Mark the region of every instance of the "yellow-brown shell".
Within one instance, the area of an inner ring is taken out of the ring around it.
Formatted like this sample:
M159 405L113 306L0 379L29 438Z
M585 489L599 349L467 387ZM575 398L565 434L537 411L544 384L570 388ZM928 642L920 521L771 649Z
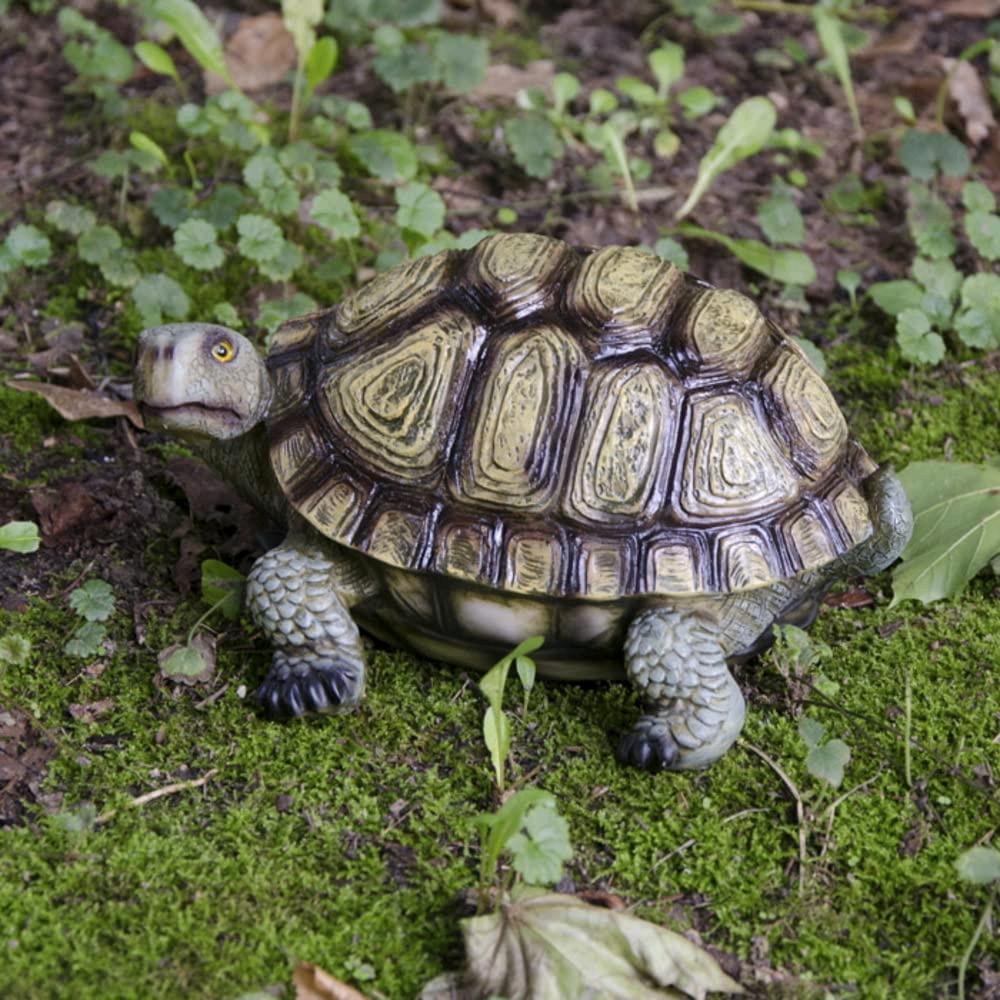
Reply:
M270 421L273 466L293 506L322 533L389 566L440 574L512 593L603 599L642 594L691 595L751 590L826 564L868 537L873 527L859 484L875 466L853 439L827 386L798 349L741 294L709 288L643 250L615 247L589 253L539 235L490 236L471 251L445 252L384 273L333 309L286 324L276 335L269 359L277 393Z

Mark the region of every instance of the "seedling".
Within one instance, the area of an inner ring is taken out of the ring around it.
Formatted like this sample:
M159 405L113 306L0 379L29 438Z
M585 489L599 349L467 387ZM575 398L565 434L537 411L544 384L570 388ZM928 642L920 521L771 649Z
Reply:
M68 601L70 605L84 621L74 631L64 646L64 652L68 655L81 658L88 658L100 653L107 635L107 627L103 624L113 615L115 608L115 599L113 589L106 581L98 579L90 579L70 593Z
M38 526L34 522L22 521L13 521L0 526L0 549L21 553L31 553L38 549L40 542Z

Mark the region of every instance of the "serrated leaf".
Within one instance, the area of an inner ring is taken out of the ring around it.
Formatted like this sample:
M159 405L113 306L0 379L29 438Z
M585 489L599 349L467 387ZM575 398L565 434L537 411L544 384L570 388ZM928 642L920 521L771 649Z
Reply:
M518 164L529 176L544 179L550 176L557 161L563 156L564 147L555 128L547 118L538 114L530 114L508 119L504 126L504 136L513 157Z
M898 315L896 323L897 341L903 357L909 361L920 364L936 364L943 358L945 351L944 342L940 335L932 331L930 320L921 309L906 308Z
M960 877L965 881L979 885L985 885L1000 879L1000 852L991 847L983 846L975 846L962 853L956 861L956 868Z
M489 50L487 41L476 37L448 32L443 32L435 37L433 49L433 57L437 65L439 77L446 88L457 93L468 93L482 82L488 64Z
M536 885L549 885L557 883L562 875L562 864L574 855L570 842L568 825L551 804L535 804L524 816L523 831L515 834L508 842L507 847L512 855L512 866L528 883Z
M328 189L318 194L314 199L310 208L310 215L315 222L330 232L335 239L352 239L360 235L361 227L353 204L347 195L337 189Z
M777 116L773 105L766 97L755 97L742 102L734 111L719 131L712 146L700 162L695 185L676 216L679 220L690 213L717 177L737 163L759 151L765 144L773 131Z
M88 621L105 621L114 613L115 601L113 588L106 581L99 579L90 579L70 593L68 601L71 607L80 615Z
M372 61L372 67L380 78L396 93L401 93L417 85L434 82L438 79L439 70L432 56L421 44L411 43L394 50L380 52Z
M145 275L130 292L141 316L145 327L159 326L165 317L175 320L183 320L187 318L190 307L190 301L183 289L175 280L164 274Z
M21 224L14 227L5 238L4 245L13 258L21 265L30 268L38 268L44 266L49 261L51 254L51 242L43 232L34 226L26 224Z
M756 215L757 221L769 242L778 245L801 245L805 235L803 218L797 206L790 196L784 192L775 192L759 204Z
M17 666L26 664L30 657L32 646L31 642L25 637L17 633L8 633L0 638L0 663L6 663Z
M613 1000L678 996L675 989L700 999L710 990L731 993L741 992L738 984L725 975L713 958L685 937L628 914L588 904L577 897L526 887L491 914L461 920L468 970L477 997L505 997L514 1000L561 1000L589 996Z
M909 192L909 204L907 210L907 221L911 234L918 249L924 255L933 259L938 259L952 256L957 248L952 226L953 222L950 207L923 185L911 185Z
M135 285L140 279L141 273L131 252L127 251L111 255L100 263L101 274L109 283L120 287L129 288Z
M81 259L88 263L100 265L121 251L122 247L121 237L114 229L106 225L98 225L80 235L77 242L78 253Z
M191 0L155 0L150 11L152 16L162 21L172 29L188 52L202 68L221 77L234 89L238 89L230 76L224 57L222 44L216 31L197 5Z
M351 137L348 146L352 154L370 174L386 182L408 181L417 174L418 163L415 150L407 138L399 133L387 130L370 130Z
M439 194L426 184L415 182L410 182L396 190L395 196L398 207L395 217L396 223L403 229L408 229L428 238L443 225L445 214L445 205Z
M906 599L915 599L925 604L960 593L969 581L1000 552L1000 466L922 460L907 466L899 475L915 515L913 534L893 574L893 606Z
M202 599L209 605L219 604L219 609L228 620L235 620L239 617L242 605L245 576L235 569L218 560L209 559L202 561L201 570Z
M1000 217L990 212L978 212L967 212L964 222L965 230L970 242L979 255L990 261L1000 260Z
M919 309L920 304L924 293L920 286L911 280L902 279L875 283L868 287L868 294L879 308L893 316L897 316L906 309Z
M106 627L99 621L88 621L76 629L69 640L64 644L64 652L68 655L80 658L86 658L95 656L101 652L103 647L103 642L107 634Z
M244 257L257 262L272 260L280 254L284 245L284 239L281 230L271 219L255 214L244 214L237 221L237 231L239 235L238 249Z
M224 260L224 254L217 242L217 231L212 224L202 219L190 218L180 224L174 233L173 241L174 249L181 260L189 266L201 270L211 270L221 266Z
M954 300L962 283L962 275L950 260L929 260L922 258L916 258L913 262L911 270L914 276L920 283L926 291L942 298L950 302Z
M851 757L850 748L841 739L833 739L821 746L813 747L806 756L806 769L815 777L828 783L835 788L839 787L843 780L845 768Z
M826 733L826 728L820 721L804 716L799 719L798 729L799 735L810 749L816 748Z
M59 200L55 200L48 203L45 214L46 222L60 231L74 236L78 236L96 225L96 216L91 210Z
M677 229L680 234L698 237L720 243L747 266L769 277L787 284L810 285L816 278L816 271L811 259L803 251L770 247L759 241L745 238L739 239L689 224L685 224Z
M977 181L970 181L962 185L962 202L967 211L993 213L996 209L996 200L992 192L984 183Z
M0 526L0 549L21 553L29 553L37 551L40 542L38 524L28 521L13 521Z
M948 133L929 132L910 128L904 135L898 150L899 160L910 175L918 180L931 181L940 173L954 177L964 176L970 168L969 155L964 145Z

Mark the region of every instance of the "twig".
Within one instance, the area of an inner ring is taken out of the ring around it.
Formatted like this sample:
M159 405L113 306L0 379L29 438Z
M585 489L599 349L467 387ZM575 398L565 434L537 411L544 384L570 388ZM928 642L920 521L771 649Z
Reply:
M782 780L795 799L798 829L799 859L799 891L801 895L804 889L805 871L807 861L806 834L803 802L797 787L784 770L762 750L754 745L744 740L739 740L741 744L756 754L767 763Z
M226 682L222 687L199 702L194 705L194 709L202 709L211 705L221 698L224 693L228 690L231 682Z
M669 852L652 865L651 871L654 871L672 857L683 852L696 843L696 838L690 838Z
M910 670L906 669L904 675L905 684L904 691L904 772L907 789L912 788L911 740L912 736L912 688Z
M197 779L174 783L151 791L130 800L128 806L139 807L160 798L203 786L217 774L217 769L213 768ZM109 822L121 810L113 809L98 816L94 822L95 826Z

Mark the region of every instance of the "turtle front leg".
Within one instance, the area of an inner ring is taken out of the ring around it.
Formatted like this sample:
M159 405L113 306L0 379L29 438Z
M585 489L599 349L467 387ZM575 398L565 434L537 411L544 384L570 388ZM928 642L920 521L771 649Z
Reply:
M256 694L256 701L270 717L277 718L354 708L360 701L364 690L365 660L359 632L347 608L364 594L364 574L353 559L311 539L290 539L261 556L254 564L247 581L246 599L254 621L266 632L275 649L271 668Z
M649 770L681 770L707 767L733 745L742 727L745 714L745 701L726 664L718 624L700 614L661 607L642 612L631 622L624 647L627 676L641 689L649 709L620 741L617 753L619 761Z

